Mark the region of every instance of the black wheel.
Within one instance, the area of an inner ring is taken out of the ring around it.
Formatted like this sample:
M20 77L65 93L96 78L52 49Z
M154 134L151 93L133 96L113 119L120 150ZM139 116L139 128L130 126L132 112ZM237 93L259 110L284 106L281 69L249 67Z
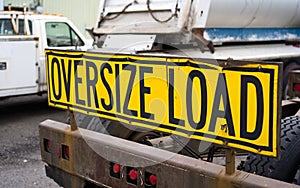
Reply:
M282 119L281 124L281 144L280 148L281 152L279 159L265 156L262 156L254 154L250 154L247 158L246 162L244 164L244 170L248 172L276 179L287 182L292 183L300 184L299 180L300 180L299 174L300 170L299 166L300 164L300 116L293 116Z
M157 138L161 136L161 134L157 132L149 130L129 128L128 125L123 124L119 122L105 119L80 113L75 113L75 119L78 127L97 132L107 134L121 138L144 144L148 145L152 145L151 144L148 140L150 139ZM66 121L69 122L69 120Z
M105 127L110 123L110 121L105 119L101 119L97 117L91 116L84 114L80 113L76 113L74 114L77 126L81 128L87 129L93 131L102 133L106 133Z
M285 66L283 73L283 92L282 90L283 94L282 97L283 99L287 99L289 98L287 94L288 86L288 75L290 71L296 70L300 70L300 63L296 61L293 61L289 63Z
M101 118L76 112L75 111L74 115L76 123L79 128L81 128L101 133L107 134L118 137L126 139L130 136L133 131L133 130L130 129L126 127L122 123ZM70 118L67 118L66 123L70 125Z
M130 136L129 140L143 144L147 145L152 146L151 142L148 141L151 139L157 138L162 136L161 133L153 131L149 131L147 132L136 132L131 135L133 136Z

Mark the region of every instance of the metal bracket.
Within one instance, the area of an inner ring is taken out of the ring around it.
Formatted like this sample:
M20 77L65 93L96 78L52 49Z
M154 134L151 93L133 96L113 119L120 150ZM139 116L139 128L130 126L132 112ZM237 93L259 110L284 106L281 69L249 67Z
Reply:
M227 175L231 175L235 173L235 153L234 149L230 148L227 148L225 152L226 152L225 156L226 164L225 162L226 166L226 173Z
M156 35L107 35L105 42L104 40L103 48L114 49L124 50L131 51L140 51L151 50L154 42L156 38Z
M78 128L74 114L74 112L70 110L69 111L69 115L70 121L71 131L75 131L79 129Z
M204 29L193 29L192 32L193 36L192 36L194 40L198 43L199 46L201 51L204 51L208 50L204 48L208 48L211 53L214 53L215 51L212 41L207 40L203 37L204 31Z

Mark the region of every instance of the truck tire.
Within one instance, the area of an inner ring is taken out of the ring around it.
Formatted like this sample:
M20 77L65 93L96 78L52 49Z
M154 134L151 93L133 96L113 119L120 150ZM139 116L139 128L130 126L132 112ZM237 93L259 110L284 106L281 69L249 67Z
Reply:
M152 146L151 142L148 141L151 139L157 138L162 136L161 135L159 132L151 131L147 131L149 132L135 132L130 136L129 140L137 142L143 144L147 145Z
M130 129L122 123L101 118L80 113L75 113L75 119L78 127L97 132L102 133L121 138L129 140L147 145L151 145L151 143L147 140L151 139L156 138L161 136L161 134L155 131L140 129L141 128L135 129Z
M110 121L105 119L101 119L97 117L92 116L83 114L81 113L75 113L75 119L78 127L89 130L101 133L107 133L105 127L106 129L107 125L111 123Z
M250 173L254 173L260 175L287 182L292 183L300 184L299 180L300 180L299 174L300 170L300 117L298 116L285 117L287 118L282 119L281 124L281 145L280 147L281 151L279 159L271 157L263 156L254 154L250 154L247 158L246 162L244 164L244 170Z

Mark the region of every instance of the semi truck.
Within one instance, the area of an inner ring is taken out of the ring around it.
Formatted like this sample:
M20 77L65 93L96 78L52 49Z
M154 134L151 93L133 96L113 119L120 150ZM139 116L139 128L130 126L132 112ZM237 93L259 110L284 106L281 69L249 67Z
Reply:
M33 94L41 94L46 93L47 89L46 83L45 60L44 49L50 47L58 49L80 49L85 50L91 47L91 43L84 37L70 20L65 17L58 15L53 15L39 14L31 12L27 12L27 8L25 6L23 11L15 11L10 7L10 11L1 11L0 14L0 100L8 97Z
M291 71L299 69L300 51L299 45L300 33L300 1L265 1L177 0L144 0L124 1L100 0L97 24L88 30L94 40L93 47L86 51L57 50L52 48L46 49L48 96L49 105L67 110L70 116L65 122L45 121L40 124L40 142L42 159L46 164L46 174L64 187L237 187L296 187L299 182L299 139L300 133L298 97L299 88L295 78L288 85L288 76ZM216 155L225 157L223 165L210 163L216 161ZM249 156L237 166L236 155L245 155Z

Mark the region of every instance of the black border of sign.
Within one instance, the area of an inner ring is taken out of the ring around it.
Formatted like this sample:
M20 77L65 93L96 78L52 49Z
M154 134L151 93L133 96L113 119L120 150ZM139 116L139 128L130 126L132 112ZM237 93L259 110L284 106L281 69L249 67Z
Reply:
M124 120L161 128L179 132L190 136L194 135L212 139L215 139L223 142L227 140L227 143L237 144L256 149L266 151L273 152L273 120L274 106L273 102L274 98L272 94L274 90L274 69L258 68L232 67L227 68L223 68L223 71L232 71L255 72L261 72L265 73L270 74L270 91L269 112L271 112L269 117L269 142L268 146L261 146L248 142L233 139L225 138L211 134L207 133L202 133L190 131L176 127L146 121L132 118L126 117L122 115L116 115L112 113L97 110L93 110L76 105L71 104L67 104L51 100L51 92L48 91L49 99L49 103L52 103L54 105L59 105L64 106L68 109L86 111L103 115L112 117L116 117ZM85 52L77 51L73 51L76 53L81 53L84 55L71 55L56 53L52 51L48 51L46 56L47 60L49 55L54 55L62 57L82 58L84 57L88 59L107 61L123 62L125 61L135 63L136 60L129 58L106 58L90 56L85 56ZM215 69L215 68L206 65L202 66L198 64L186 63L179 63L173 62L167 65L170 66L189 66L198 68ZM144 60L142 61L138 60L138 63L153 65L161 65L168 63L164 61L150 61ZM48 70L48 61L46 61L47 71L47 78L49 84L49 80L50 79ZM158 56L158 57L171 59L175 58L180 59L180 57L162 57ZM103 53L103 55L119 55L115 54ZM121 54L123 55L134 56L138 55L125 54ZM144 57L149 57L153 58L153 56L141 56ZM51 90L50 85L48 84L48 89ZM242 63L246 65L246 62ZM278 86L278 91L280 88ZM196 59L197 61L200 59Z

